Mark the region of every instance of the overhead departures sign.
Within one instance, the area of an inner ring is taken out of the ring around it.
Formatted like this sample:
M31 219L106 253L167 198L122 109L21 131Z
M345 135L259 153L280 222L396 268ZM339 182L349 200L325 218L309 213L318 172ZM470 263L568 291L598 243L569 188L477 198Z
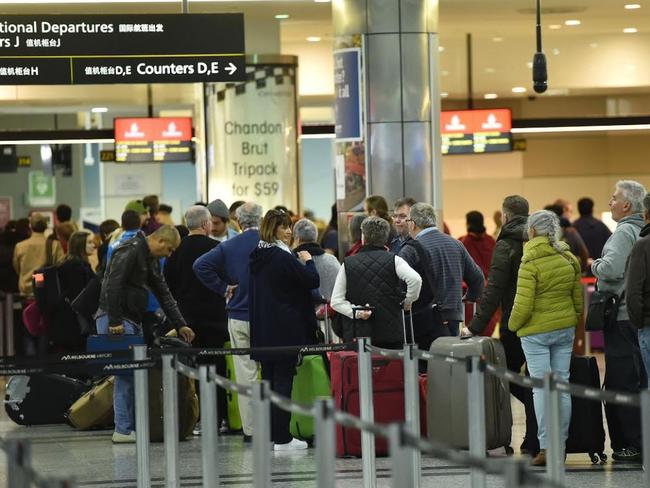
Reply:
M184 162L193 160L192 133L192 118L119 118L114 121L115 135L115 162Z
M463 154L501 152L512 151L512 118L510 109L489 110L445 111L441 113L442 154Z
M0 23L0 85L60 84L171 83L221 81L226 82L244 81L245 75L244 14L121 14L117 15L44 15L40 16L10 15L2 16Z

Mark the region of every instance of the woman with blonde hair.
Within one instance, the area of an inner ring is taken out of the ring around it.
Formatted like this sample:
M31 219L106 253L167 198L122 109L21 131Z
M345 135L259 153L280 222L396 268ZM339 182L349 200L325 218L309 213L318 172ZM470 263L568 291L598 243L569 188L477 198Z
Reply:
M543 210L534 213L529 217L527 231L530 240L525 245L518 277L516 296L508 327L520 337L531 377L542 378L548 373L554 373L559 380L568 381L576 325L583 310L583 298L580 263L570 251L568 244L560 240L561 232L559 218L552 212ZM533 460L533 465L542 466L546 465L547 432L544 391L535 388L533 393L535 409L538 425L538 436L541 450ZM568 433L571 416L571 396L563 391L560 395L561 433L561 445L564 446Z

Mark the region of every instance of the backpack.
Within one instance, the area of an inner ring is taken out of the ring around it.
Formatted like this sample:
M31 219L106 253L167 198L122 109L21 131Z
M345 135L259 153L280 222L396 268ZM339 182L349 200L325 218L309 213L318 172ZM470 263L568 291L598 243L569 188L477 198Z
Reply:
M41 313L46 314L55 310L61 301L61 287L57 268L53 263L53 257L52 253L53 243L51 239L46 242L46 265L36 270L32 276L33 292L37 303Z

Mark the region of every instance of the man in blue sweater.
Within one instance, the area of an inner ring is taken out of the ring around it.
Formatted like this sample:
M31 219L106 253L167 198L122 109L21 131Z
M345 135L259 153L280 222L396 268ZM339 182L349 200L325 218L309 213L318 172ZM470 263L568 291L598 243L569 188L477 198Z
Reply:
M226 298L228 318L228 330L232 348L250 348L249 303L248 289L250 253L259 246L259 226L262 216L262 207L252 202L248 202L238 208L236 212L238 221L242 229L242 233L229 239L196 260L192 268L199 280L208 288ZM249 385L257 381L257 364L247 355L237 355L233 357L237 383ZM241 395L238 398L245 442L250 442L253 428L253 419L247 396Z
M430 345L438 336L459 336L459 325L464 319L462 288L463 280L468 286L466 300L475 302L480 298L484 285L484 275L460 241L440 231L436 226L435 212L432 206L424 203L417 203L411 207L410 216L407 220L410 236L418 242L402 247L399 255L423 277L423 284L420 298L413 305L413 316L416 340L420 347L428 349ZM422 262L415 245L421 246L426 262ZM438 314L432 314L432 303L437 306Z

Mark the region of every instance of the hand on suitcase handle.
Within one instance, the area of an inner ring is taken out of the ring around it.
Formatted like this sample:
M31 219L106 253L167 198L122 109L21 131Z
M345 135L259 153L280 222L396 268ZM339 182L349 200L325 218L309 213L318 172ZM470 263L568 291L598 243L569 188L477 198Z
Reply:
M353 313L353 319L368 320L371 316L373 311L376 308L367 304L364 306L358 306L352 307Z

